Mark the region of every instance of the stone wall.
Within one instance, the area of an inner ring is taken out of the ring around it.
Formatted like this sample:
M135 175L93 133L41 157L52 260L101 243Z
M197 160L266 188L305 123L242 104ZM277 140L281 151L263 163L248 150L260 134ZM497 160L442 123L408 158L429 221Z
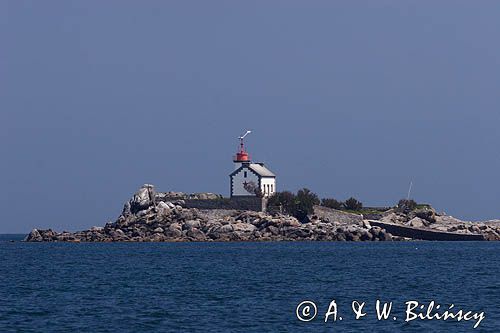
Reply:
M342 211L322 206L314 206L314 214L321 219L327 220L331 222L336 222L348 224L363 224L363 216Z
M217 209L238 210L265 211L265 199L261 198L253 197L234 197L232 198L210 199L188 199L184 200L184 204L182 206L186 208L209 209Z
M388 232L395 236L405 237L415 239L425 240L442 241L481 241L485 240L484 235L475 234L471 234L455 233L429 230L394 224L384 222L369 220L369 224L372 226L377 226L384 229Z

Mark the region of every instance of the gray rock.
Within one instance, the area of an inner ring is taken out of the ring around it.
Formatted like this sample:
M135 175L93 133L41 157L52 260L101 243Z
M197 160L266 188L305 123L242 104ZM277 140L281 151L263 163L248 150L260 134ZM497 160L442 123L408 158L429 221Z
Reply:
M130 210L132 214L134 214L142 210L144 210L154 205L155 191L153 185L145 184L137 191L129 202L130 206Z
M433 208L429 207L425 207L414 210L409 215L410 218L417 217L421 219L426 221L425 225L430 224L437 222L436 221L436 212Z
M200 221L196 220L189 220L185 222L183 228L188 229L190 229L195 228L200 229L201 227Z
M239 232L244 232L251 233L255 230L257 229L255 225L248 223L244 223L240 222L232 225L233 226L233 230Z
M198 241L202 241L206 239L206 237L204 233L198 229L196 228L192 228L187 231L186 236L193 239L194 240Z
M385 229L384 229L380 232L379 237L379 239L382 241L392 241L393 235L385 231Z
M37 229L33 229L28 235L25 239L25 241L30 242L42 242L43 240L43 239L40 233Z
M424 228L426 225L425 221L422 219L418 217L416 217L414 218L408 222L409 225L416 228Z
M122 212L122 215L126 217L127 216L131 215L132 214L131 211L131 207L130 202L127 201L124 205Z
M172 210L168 204L162 201L158 202L156 207L157 211L157 215L160 216L164 217L170 215Z
M373 235L367 230L365 229L361 231L360 239L363 241L371 241L373 239Z
M217 230L218 232L223 233L228 233L233 231L234 229L232 225L230 224L225 224L227 225L223 225L218 229Z
M267 230L273 235L279 235L279 229L276 227L272 225L271 225L267 227Z

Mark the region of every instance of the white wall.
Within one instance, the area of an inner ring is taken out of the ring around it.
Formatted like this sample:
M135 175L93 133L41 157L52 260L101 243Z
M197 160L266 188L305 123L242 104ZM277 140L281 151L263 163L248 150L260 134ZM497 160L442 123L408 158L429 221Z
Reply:
M232 195L235 196L244 196L255 195L245 190L243 184L245 181L248 182L253 181L258 187L259 181L259 180L257 176L247 168L243 168L240 172L233 176L233 191ZM247 176L245 179L244 174L246 170L247 174Z
M276 192L276 179L274 178L262 178L261 181L261 191L265 194L263 195L267 197L272 195L272 194Z

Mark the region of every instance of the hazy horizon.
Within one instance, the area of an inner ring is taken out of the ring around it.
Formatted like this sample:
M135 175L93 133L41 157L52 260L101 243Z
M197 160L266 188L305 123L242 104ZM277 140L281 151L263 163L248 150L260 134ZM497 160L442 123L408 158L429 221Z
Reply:
M413 181L412 198L466 221L500 218L499 138L500 108L500 46L498 42L500 3L454 1L432 2L360 1L303 1L238 3L225 1L189 2L86 1L82 2L56 1L33 2L7 1L0 2L0 39L4 48L0 58L0 152L4 162L0 164L1 210L0 233L28 233L33 227L76 231L116 219L124 204L143 183L153 183L159 191L210 192L229 195L229 178L238 135L251 128L246 145L254 160L263 161L277 176L278 191L308 187L322 197L346 198L354 196L368 206L393 205L407 194L409 183Z

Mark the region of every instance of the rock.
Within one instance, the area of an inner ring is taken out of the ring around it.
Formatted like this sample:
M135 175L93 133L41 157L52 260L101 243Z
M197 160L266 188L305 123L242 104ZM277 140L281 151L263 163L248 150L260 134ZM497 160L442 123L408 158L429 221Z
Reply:
M167 216L171 214L172 208L166 203L162 201L160 201L157 205L156 207L157 211L157 215L162 216Z
M232 225L233 226L233 230L237 232L242 232L251 233L258 228L255 226L249 223L244 223L240 222Z
M126 240L126 238L128 238L125 234L121 229L117 229L110 232L110 234L111 238L116 241L119 240Z
M198 229L196 228L192 228L187 231L186 236L196 241L202 241L206 239L206 237L204 233Z
M376 226L372 227L369 231L374 237L375 238L379 238L381 230L383 229L379 228L381 227Z
M279 229L276 227L272 225L271 225L267 227L267 230L273 235L279 235Z
M357 224L361 223L363 219L362 215L350 213L322 206L314 206L314 215L321 219L326 220L330 222L341 222L347 224Z
M390 212L392 213L385 214L380 220L381 222L390 223L400 224L404 224L409 220L408 216L405 215L400 213Z
M424 208L419 208L409 213L409 216L412 220L412 218L417 217L421 219L426 221L425 225L431 224L436 222L436 211L431 207L422 207Z
M164 229L160 227L158 227L152 232L157 233L163 233L164 231Z
M218 229L217 230L218 232L223 233L228 233L233 231L234 229L232 225L230 224L225 224L227 225L223 225Z
M480 233L481 230L480 230L479 226L475 225L473 225L469 227L469 230L473 233Z
M221 195L212 193L193 193L188 196L189 199L206 200L212 200L221 199L222 197Z
M367 230L365 229L361 231L361 234L360 239L363 241L371 241L373 239L373 235Z
M361 240L359 235L355 233L347 232L345 235L346 240L349 241L359 241Z
M384 230L386 229L382 229L382 230L379 235L379 239L382 241L392 241L392 234L389 233Z
M43 240L43 239L40 233L37 229L33 229L27 236L25 239L25 241L30 242L42 242Z
M201 227L200 221L196 220L189 220L185 222L183 228L186 229L190 229L195 228L200 229Z
M282 222L283 226L300 227L301 225L301 224L296 218L292 217L288 217Z
M102 242L119 241L208 241L212 240L223 241L245 241L249 240L264 241L298 240L345 241L373 241L402 239L392 235L379 227L375 227L361 215L351 214L322 207L315 207L315 211L303 225L296 218L280 213L267 214L262 212L242 211L231 209L200 209L188 208L189 199L208 200L219 199L220 196L209 193L197 193L190 195L177 192L155 193L153 185L145 185L125 204L121 215L112 223L106 223L104 227L93 227L88 230L73 233L69 232L58 233L51 230L41 230L33 229L26 237L26 241ZM480 223L464 222L449 216L438 216L431 207L424 207L405 214L395 210L390 210L382 213L381 221L411 226L417 228L479 234L490 240L500 240L500 220Z
M344 233L337 233L335 237L336 240L339 241L346 241L346 238Z
M419 218L420 217L416 217L414 218L408 222L410 226L417 228L423 228L427 225L426 224L423 219Z
M131 210L131 206L129 201L127 201L124 205L122 212L122 215L126 217L127 216L128 216L132 214Z
M167 240L166 236L160 233L154 233L153 235L149 237L148 241L153 242L163 242Z
M130 210L132 214L134 214L142 210L144 210L154 205L154 200L155 196L154 185L145 184L137 191L129 202L130 206Z
M180 224L176 223L170 225L166 233L168 235L173 238L178 238L182 236L182 230Z

